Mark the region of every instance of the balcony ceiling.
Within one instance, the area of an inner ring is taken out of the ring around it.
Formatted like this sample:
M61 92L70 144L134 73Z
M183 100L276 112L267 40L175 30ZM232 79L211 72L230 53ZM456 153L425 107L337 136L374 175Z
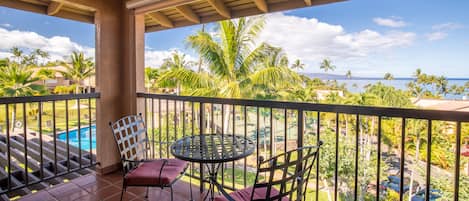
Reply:
M204 23L212 22L221 20L272 12L280 11L344 1L345 0L126 0L126 7L135 11L136 14L145 14L145 20L146 32L151 32ZM77 3L82 1L62 0L0 0L0 6L2 6L70 19L88 23L94 23L94 15L96 10L92 7Z
M42 14L64 18L83 22L88 23L94 23L94 19L95 9L81 4L76 3L76 1L62 0L53 1L51 0L0 0L0 6L3 6L11 8L33 12Z
M254 15L259 14L299 8L324 4L341 1L343 0L131 0L127 2L127 8L134 9L136 13L145 13L146 32L151 32L197 24L217 21L221 20Z

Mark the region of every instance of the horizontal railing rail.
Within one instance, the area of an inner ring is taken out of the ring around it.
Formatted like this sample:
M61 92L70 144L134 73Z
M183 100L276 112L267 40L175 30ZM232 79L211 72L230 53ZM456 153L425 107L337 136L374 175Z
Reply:
M309 111L316 111L349 114L355 114L375 116L398 117L421 119L427 119L449 121L462 121L469 122L469 114L467 112L436 110L428 110L405 108L378 107L346 105L309 103L301 102L269 101L265 100L237 99L218 98L206 97L181 96L164 94L156 94L138 93L137 96L141 98L164 99L182 101L199 102L215 104L238 105L257 107L261 107L302 110Z
M95 142L96 100L100 98L100 93L91 93L87 94L76 94L18 97L0 97L0 166L0 197L11 197L20 196L54 185L90 172L89 168L96 165Z
M83 94L69 94L57 95L37 96L13 97L0 97L0 104L9 104L26 103L39 102L56 101L65 100L84 99L93 98L95 99L100 97L100 93L85 93Z
M429 201L440 197L444 200L469 200L468 188L460 182L469 183L469 171L461 175L465 163L469 164L468 158L461 158L462 151L469 150L469 113L465 112L416 109L323 104L295 102L199 97L140 93L136 95L145 102L144 112L150 138L152 138L151 153L154 157L170 157L169 148L163 141L173 141L184 136L214 133L243 135L254 140L257 148L254 156L231 163L226 163L221 166L220 179L223 186L233 190L253 184L252 174L255 170L259 156L270 157L282 152L307 145L313 145L320 141L324 142L317 161L315 173L310 179L315 181L307 185L314 193L307 194L315 200L323 200L326 196L330 200L363 200L373 197L378 201L385 197L392 200L417 199ZM192 164L190 175L195 178L203 178L206 173L201 164ZM205 184L200 182L201 191Z

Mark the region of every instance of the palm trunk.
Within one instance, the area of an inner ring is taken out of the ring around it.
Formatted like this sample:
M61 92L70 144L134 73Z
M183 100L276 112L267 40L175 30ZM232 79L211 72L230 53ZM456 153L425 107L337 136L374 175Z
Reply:
M80 93L80 81L79 81L74 85L76 85L75 88L75 93L78 94Z
M328 197L328 201L332 201L332 198L328 184L326 179L323 179L323 183L326 189ZM315 193L319 193L319 189L318 192Z
M176 95L179 96L180 95L181 87L180 83L178 82L177 81L176 91Z
M90 82L92 81L88 80L88 82L87 86L88 84L87 89L87 93L91 93L91 83Z
M348 136L348 120L347 115L343 116L345 117L345 135Z
M266 156L267 150L267 141L266 137L267 137L266 120L266 116L263 115L264 132L263 139L264 137L263 142L264 153L265 153L264 157L267 158L267 154ZM271 141L270 143L272 143Z
M202 67L202 56L199 56L198 71L200 74ZM202 32L205 32L205 24L202 24Z
M414 123L414 133L416 133L416 152L414 160L414 163L417 164L419 159L420 139L420 132L416 132L416 126ZM415 166L411 171L410 184L409 197L409 201L412 201L412 193L414 177L414 172Z
M230 116L231 110L230 112L230 107L228 107L226 112L224 114L224 120L223 125L226 125L222 128L224 128L223 133L226 133L224 134L228 133L229 127L229 123L231 115ZM222 105L222 110L224 110L224 108Z
M13 134L15 130L16 114L17 108L15 103L13 106L12 116L11 125L11 131Z

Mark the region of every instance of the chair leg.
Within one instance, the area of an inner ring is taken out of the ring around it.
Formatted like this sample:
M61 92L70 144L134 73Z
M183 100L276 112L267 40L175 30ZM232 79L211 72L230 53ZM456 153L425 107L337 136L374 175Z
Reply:
M192 184L190 182L190 201L194 201L193 196Z
M193 197L192 184L192 177L193 176L189 175L189 179L190 189L190 201L194 201ZM191 171L192 169L192 163L190 165L191 167Z
M124 200L123 199L124 192L126 191L126 187L124 183L121 191L121 194L120 201Z
M148 199L149 188L147 185L146 190L145 199Z
M173 201L173 190L172 186L170 186L171 196L171 201Z

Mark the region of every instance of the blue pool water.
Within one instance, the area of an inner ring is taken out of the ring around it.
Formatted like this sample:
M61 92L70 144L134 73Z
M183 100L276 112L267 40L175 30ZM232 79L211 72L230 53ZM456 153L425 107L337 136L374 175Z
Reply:
M80 130L80 136L78 136L78 129L72 130L69 131L69 141L70 145L72 145L76 147L79 147L79 142L81 142L81 149L84 150L89 150L90 148L90 127L82 127ZM94 149L96 148L96 126L94 125L92 126L91 127L91 148ZM66 132L62 132L57 135L57 139L61 141L66 142L67 140L67 134Z

